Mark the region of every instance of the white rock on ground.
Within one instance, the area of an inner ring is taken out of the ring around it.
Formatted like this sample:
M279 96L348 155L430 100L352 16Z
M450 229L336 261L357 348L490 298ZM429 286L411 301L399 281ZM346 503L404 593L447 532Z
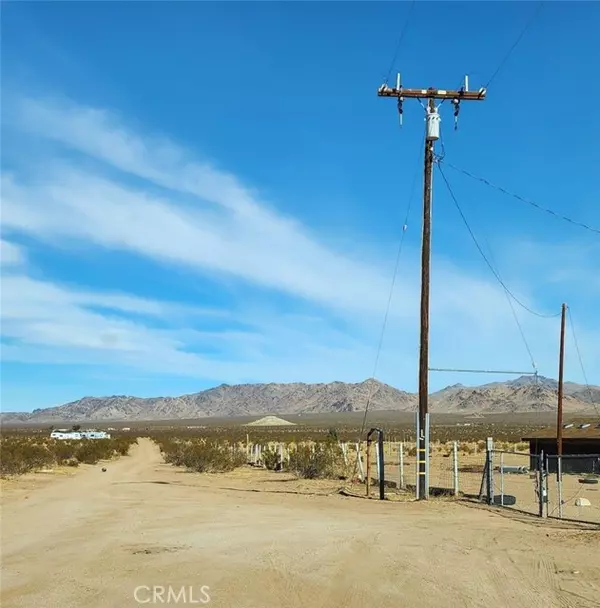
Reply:
M591 502L586 498L580 497L581 498L577 498L575 502L575 506L581 507L586 506L591 506Z

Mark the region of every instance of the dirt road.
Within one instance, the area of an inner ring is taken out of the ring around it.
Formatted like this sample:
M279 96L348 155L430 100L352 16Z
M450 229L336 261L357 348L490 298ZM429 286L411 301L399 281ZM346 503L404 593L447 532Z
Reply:
M203 605L240 608L401 606L406 607L518 607L536 608L600 606L600 537L597 533L565 530L518 521L479 509L443 502L396 504L332 496L297 495L299 485L272 474L251 471L215 476L189 474L163 464L156 445L142 438L128 457L109 463L105 474L99 465L44 483L13 482L2 495L2 605L6 608L122 608L160 604Z

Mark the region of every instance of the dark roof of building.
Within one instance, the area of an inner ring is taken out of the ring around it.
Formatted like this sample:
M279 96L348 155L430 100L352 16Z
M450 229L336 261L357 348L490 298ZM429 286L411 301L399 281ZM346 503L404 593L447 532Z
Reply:
M584 420L564 423L562 435L564 440L592 439L596 439L600 440L600 422L596 421L586 421ZM528 441L531 439L549 439L556 438L557 432L556 427L552 426L529 434L521 440Z

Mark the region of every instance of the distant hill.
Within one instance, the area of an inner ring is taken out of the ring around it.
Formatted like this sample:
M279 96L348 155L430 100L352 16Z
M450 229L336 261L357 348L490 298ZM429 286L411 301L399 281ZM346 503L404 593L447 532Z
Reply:
M326 384L306 384L302 383L222 385L201 392L175 397L142 398L131 396L87 397L56 407L35 410L31 413L1 413L0 421L7 422L56 423L60 422L161 420L252 415L347 412L363 410L371 393L370 410L413 411L417 405L417 395L402 391L375 380L368 380L360 383L333 382ZM556 409L557 381L539 376L536 382L532 377L523 376L512 381L472 387L456 384L430 395L431 412L493 413L550 411ZM594 403L600 404L600 387L588 387L570 382L565 384L565 412L581 413L594 410Z

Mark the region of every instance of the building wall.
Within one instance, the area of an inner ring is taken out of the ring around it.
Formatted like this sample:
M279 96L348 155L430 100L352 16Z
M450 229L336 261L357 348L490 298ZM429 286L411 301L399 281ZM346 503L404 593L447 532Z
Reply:
M596 439L580 439L579 440L567 439L563 440L563 447L562 470L564 474L600 473L600 438ZM544 456L556 456L557 452L557 446L556 439L530 439L530 453L535 455L530 460L530 466L531 470L538 470L539 456L543 450ZM557 458L548 458L548 468L549 472L557 472Z

